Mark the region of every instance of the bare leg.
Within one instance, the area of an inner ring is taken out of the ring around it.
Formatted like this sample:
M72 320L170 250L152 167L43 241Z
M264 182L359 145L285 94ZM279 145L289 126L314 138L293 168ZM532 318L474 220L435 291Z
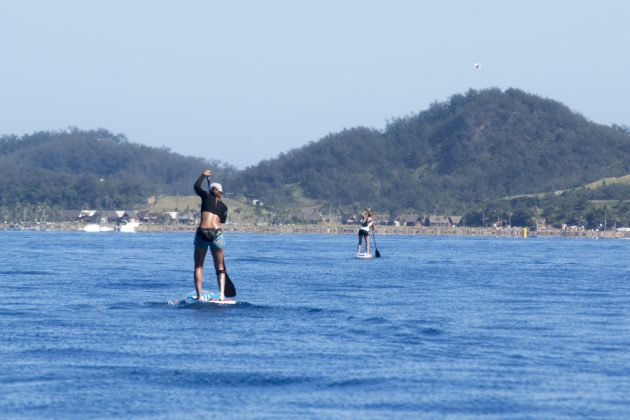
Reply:
M217 275L217 280L219 287L219 300L222 301L225 299L225 281L226 275L223 271Z
M222 248L217 250L212 250L212 255L215 269L217 273L217 282L219 290L219 299L224 301L225 293L225 280L224 263L223 265L224 257L224 252Z
M370 244L369 235L367 235L363 238L365 238L366 246L366 254L369 254L370 252Z
M194 273L194 281L198 301L201 297L202 292L203 266L205 258L207 253L207 249L201 248L195 248L194 255L194 266L195 264Z

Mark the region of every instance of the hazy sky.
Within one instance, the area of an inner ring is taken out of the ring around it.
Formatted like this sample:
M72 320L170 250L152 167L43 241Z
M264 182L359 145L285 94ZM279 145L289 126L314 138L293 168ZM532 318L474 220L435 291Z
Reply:
M131 141L152 146L165 146L181 154L221 160L243 168L343 129L362 125L383 130L388 119L422 111L435 101L443 101L470 88L513 87L562 102L596 123L630 125L630 1L537 0L445 0L439 1L405 0L221 1L185 0L169 1L147 0L0 0L0 134L25 134L43 130L104 128L127 136ZM483 64L475 71L473 63Z

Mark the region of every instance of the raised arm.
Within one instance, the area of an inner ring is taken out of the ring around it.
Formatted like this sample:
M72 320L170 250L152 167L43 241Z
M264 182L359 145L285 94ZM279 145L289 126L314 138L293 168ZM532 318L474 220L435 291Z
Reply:
M202 172L202 173L197 180L194 185L195 192L201 197L205 197L206 191L201 187L203 180L210 176L211 176L211 172L208 168Z

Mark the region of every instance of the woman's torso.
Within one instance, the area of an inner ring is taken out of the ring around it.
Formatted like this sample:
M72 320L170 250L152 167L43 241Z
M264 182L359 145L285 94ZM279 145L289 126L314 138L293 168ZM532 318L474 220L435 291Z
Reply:
M197 180L194 186L195 191L200 197L202 202L201 203L199 228L208 229L218 229L222 223L226 223L227 213L227 206L221 201L219 197L216 197L209 192L202 189L201 184L206 177L203 173Z
M202 211L200 217L199 228L210 229L218 229L221 225L219 216L213 213L205 211Z
M199 228L218 229L225 221L227 213L227 206L220 200L208 193L206 193L202 198L202 202L200 216Z
M199 220L199 227L203 229L219 229L221 226L221 221L217 215L208 211L201 211L201 217Z

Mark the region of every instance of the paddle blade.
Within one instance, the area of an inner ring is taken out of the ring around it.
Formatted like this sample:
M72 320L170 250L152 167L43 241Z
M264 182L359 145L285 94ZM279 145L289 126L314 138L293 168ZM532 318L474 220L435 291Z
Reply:
M226 271L225 286L224 293L225 291L225 297L234 297L236 296L236 292L235 287L229 276Z
M227 272L227 269L225 264L225 260L223 258L223 264L225 272L225 286L224 293L225 297L234 297L236 296L236 292L235 287Z
M381 256L376 244L376 239L374 233L372 235L374 243L375 252L375 256L376 258L380 258Z

